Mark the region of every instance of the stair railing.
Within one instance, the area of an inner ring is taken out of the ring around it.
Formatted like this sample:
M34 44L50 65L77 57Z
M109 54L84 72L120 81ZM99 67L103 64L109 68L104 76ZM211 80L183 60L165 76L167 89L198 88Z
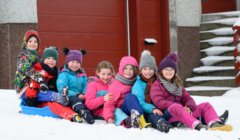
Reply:
M234 65L235 69L234 72L238 74L236 76L235 79L235 86L237 87L240 83L240 70L239 72L240 64L240 58L238 56L240 53L240 40L239 42L240 36L240 16L239 18L234 24L232 28L235 32L233 36L233 44L236 46L234 50L234 57L235 61Z

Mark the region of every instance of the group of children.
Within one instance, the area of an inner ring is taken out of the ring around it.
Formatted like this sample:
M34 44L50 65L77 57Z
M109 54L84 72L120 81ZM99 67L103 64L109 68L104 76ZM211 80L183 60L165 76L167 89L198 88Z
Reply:
M56 66L58 59L58 48L51 46L44 49L42 60L38 54L40 45L40 40L37 32L31 30L26 33L23 40L23 47L18 59L17 66L17 70L14 81L16 86L16 90L24 105L32 107L43 107L48 106L53 113L65 119L80 123L84 121L92 125L95 119L104 119L107 123L130 128L147 128L152 127L162 132L169 132L175 122L180 122L193 129L199 130L204 129L231 131L233 126L224 124L219 118L216 112L210 103L204 103L197 105L191 96L187 93L185 89L181 84L180 78L177 74L177 65L178 58L176 54L172 53L163 59L158 68L155 61L155 59L148 50L143 51L140 61L140 66L134 57L129 56L125 56L120 60L119 69L116 75L112 64L107 61L103 61L98 64L96 71L96 76L91 76L87 78L85 71L81 68L82 62L82 57L86 54L86 50L70 50L64 47L63 51L66 56L65 65L58 69ZM203 117L205 121L200 121L198 117Z

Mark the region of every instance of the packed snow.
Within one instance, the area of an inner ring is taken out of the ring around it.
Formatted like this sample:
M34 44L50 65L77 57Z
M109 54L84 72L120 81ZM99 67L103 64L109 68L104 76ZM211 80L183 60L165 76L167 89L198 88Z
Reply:
M240 11L233 11L231 12L226 12L214 13L202 14L205 15L217 15L230 16L240 16Z
M235 46L214 46L210 47L206 49L201 50L199 51L204 52L209 56L219 55L227 52L233 51L235 48Z
M210 91L223 90L227 90L225 91L233 89L233 87L221 87L207 86L194 86L186 88L187 91Z
M204 31L199 32L202 33L211 33L217 35L232 35L236 32L234 31L233 30L233 29L229 27L223 27L225 28L220 28L212 30Z
M225 18L227 19L222 19L211 21L205 22L200 23L202 24L215 23L217 23L227 25L234 25L234 23L239 19L237 18Z
M94 140L146 140L157 139L174 140L178 139L207 140L207 139L214 140L236 140L240 138L240 125L239 116L240 114L239 109L240 103L239 101L240 97L240 93L239 89L234 89L219 97L207 97L193 96L197 103L209 101L214 107L219 115L227 109L230 111L229 119L227 124L233 125L233 131L229 132L200 130L200 131L192 130L188 128L176 128L172 129L169 133L162 133L152 128L144 129L143 130L137 129L127 129L120 126L108 125L102 120L97 120L94 125L90 125L85 123L81 124L76 123L66 120L47 117L36 116L26 115L19 113L20 108L19 105L20 101L17 97L14 90L0 90L0 106L1 104L0 113L0 125L1 123L0 132L0 138L3 140L28 140L32 139L37 140L49 139L54 140L79 139Z
M216 37L214 38L213 38L205 40L199 41L202 42L206 42L210 44L211 45L225 45L233 42L233 37Z
M219 62L225 61L229 61L234 60L234 57L232 56L208 56L199 60L206 66L210 66L215 64Z
M197 82L206 81L221 80L232 80L236 78L232 76L196 76L194 77L185 79L187 80L185 81L192 82Z
M202 67L195 68L194 67L193 72L198 73L213 72L217 71L232 70L233 71L234 70L234 66L200 66Z

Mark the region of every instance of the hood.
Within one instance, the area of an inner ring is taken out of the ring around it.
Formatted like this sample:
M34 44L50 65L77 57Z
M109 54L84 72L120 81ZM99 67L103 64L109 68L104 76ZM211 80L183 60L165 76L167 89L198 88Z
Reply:
M23 38L23 42L22 49L25 50L26 50L27 42L26 42L29 36L31 35L35 35L37 37L38 41L38 45L37 52L39 52L40 48L40 41L39 36L37 32L33 30L31 30L27 32L26 33Z
M121 60L119 66L119 74L123 77L124 77L123 74L124 67L128 64L138 67L138 63L136 59L134 57L130 56L124 56Z

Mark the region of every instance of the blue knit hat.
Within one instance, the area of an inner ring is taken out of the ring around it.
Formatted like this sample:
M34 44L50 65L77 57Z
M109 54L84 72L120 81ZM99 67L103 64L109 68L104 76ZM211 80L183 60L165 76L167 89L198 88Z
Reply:
M158 72L159 72L163 69L169 67L173 68L175 71L176 73L177 71L177 65L178 57L176 53L171 53L163 59L160 64L158 68Z

